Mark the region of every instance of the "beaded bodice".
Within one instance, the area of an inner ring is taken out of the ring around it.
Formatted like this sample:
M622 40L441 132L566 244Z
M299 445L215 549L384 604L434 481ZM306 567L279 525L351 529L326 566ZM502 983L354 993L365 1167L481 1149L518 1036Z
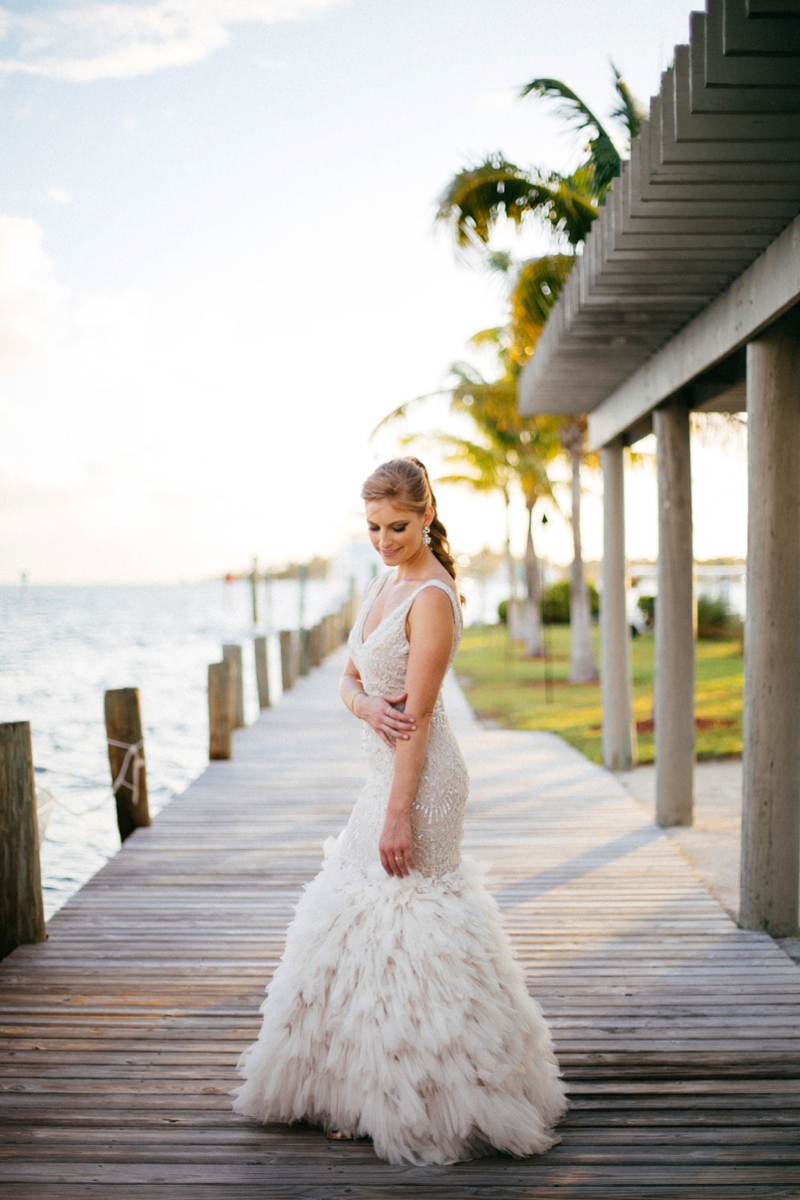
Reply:
M468 789L468 777L461 752L451 729L439 694L431 721L426 757L411 812L413 850L418 871L436 878L459 865L464 812ZM383 576L371 586L351 633L349 643L350 655L358 671L365 691L371 695L400 695L404 690L409 651L405 620L415 599L424 588L434 586L446 591L452 602L455 626L451 663L457 649L462 627L459 603L452 589L439 580L428 580L419 586L364 639L363 631L368 612L387 575ZM370 776L336 849L346 859L367 869L379 863L378 847L392 781L395 754L365 722L363 735Z

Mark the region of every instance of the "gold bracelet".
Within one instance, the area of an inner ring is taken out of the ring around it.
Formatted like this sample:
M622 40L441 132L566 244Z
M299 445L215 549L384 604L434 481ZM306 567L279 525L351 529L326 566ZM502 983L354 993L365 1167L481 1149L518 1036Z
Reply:
M362 688L355 691L351 699L350 706L352 714L358 719L354 707L355 698L360 694L367 695L366 691Z

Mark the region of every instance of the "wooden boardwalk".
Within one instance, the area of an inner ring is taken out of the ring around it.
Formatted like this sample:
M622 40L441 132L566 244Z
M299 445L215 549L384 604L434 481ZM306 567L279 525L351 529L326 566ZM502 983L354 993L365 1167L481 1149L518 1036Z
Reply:
M368 1143L329 1144L316 1129L254 1126L229 1112L237 1054L256 1034L264 981L280 954L283 935L301 886L316 870L323 838L340 830L364 777L358 726L335 700L340 662L333 660L309 677L254 726L236 735L234 762L217 763L122 849L50 922L48 943L19 949L0 965L0 1196L5 1200L282 1200L373 1200L398 1196L433 1197L721 1200L800 1197L800 971L767 936L739 931L675 849L612 778L551 735L484 730L473 724L457 691L448 697L473 777L466 851L491 864L489 877L537 996L551 1021L572 1101L561 1144L545 1156L522 1161L499 1157L443 1168L392 1167L376 1159Z

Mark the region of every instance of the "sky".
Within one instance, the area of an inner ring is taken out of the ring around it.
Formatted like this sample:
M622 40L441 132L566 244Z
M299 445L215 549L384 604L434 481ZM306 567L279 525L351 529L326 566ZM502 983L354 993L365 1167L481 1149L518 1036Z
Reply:
M687 0L560 0L253 0L137 0L110 2L20 0L0 11L0 582L111 582L198 579L261 562L274 564L334 552L344 538L363 529L359 485L376 463L401 451L395 433L368 438L381 416L413 396L435 391L473 332L503 321L504 299L500 283L457 261L445 231L434 229L436 198L454 171L496 149L522 164L568 168L580 149L545 104L515 98L520 86L537 74L564 77L604 116L612 106L609 57L613 57L635 94L646 101L688 27ZM696 553L700 558L744 553L745 474L742 448L707 445L695 453ZM502 543L500 502L453 487L440 489L439 506L456 550L468 553ZM656 553L654 472L645 467L631 474L628 507L629 551L651 559ZM585 507L586 554L598 558L602 549L599 481L589 479ZM558 562L570 557L566 524L554 513L542 549ZM421 409L415 428L433 428L447 419L435 406ZM516 253L546 249L544 235L532 231ZM516 506L514 539L521 547L524 513Z

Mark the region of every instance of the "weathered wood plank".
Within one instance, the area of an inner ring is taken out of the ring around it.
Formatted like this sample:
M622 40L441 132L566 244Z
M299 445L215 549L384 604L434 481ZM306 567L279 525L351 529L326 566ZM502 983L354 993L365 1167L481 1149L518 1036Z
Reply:
M250 729L234 734L234 761L218 761L148 829L137 830L119 854L50 922L48 943L18 948L0 967L0 1176L4 1200L101 1196L105 1200L196 1200L365 1197L570 1197L592 1200L736 1200L740 1196L783 1200L800 1192L800 971L767 936L739 931L663 836L609 776L548 735L485 731L461 721L473 781L466 839L467 851L492 864L488 877L532 986L551 1022L572 1100L561 1143L548 1156L520 1162L501 1157L436 1170L391 1167L376 1160L368 1144L335 1146L309 1127L257 1127L230 1114L237 1055L258 1031L258 1007L302 886L318 869L321 842L341 827L363 780L359 728L336 701L337 664L329 663L303 679Z

